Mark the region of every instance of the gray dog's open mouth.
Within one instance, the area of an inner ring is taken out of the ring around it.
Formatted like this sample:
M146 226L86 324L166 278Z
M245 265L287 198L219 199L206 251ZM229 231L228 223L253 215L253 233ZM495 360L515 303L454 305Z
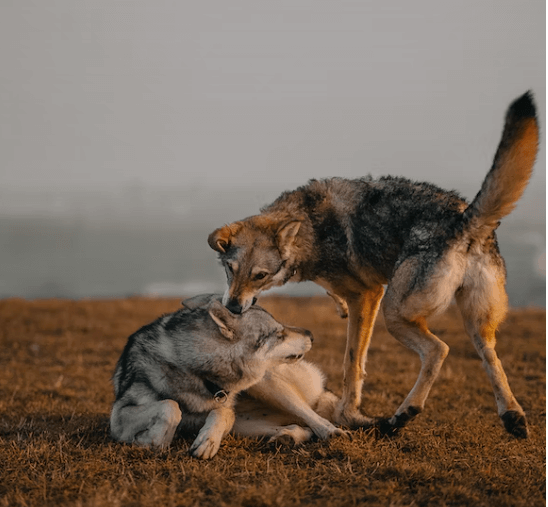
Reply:
M300 354L296 355L291 355L286 357L286 362L290 363L294 363L299 361L303 359L304 355L305 354Z

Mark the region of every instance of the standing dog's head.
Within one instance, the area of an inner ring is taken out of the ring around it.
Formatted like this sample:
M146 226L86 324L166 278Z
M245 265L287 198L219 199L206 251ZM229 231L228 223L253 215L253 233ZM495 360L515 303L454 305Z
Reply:
M223 298L223 304L234 313L245 312L254 302L261 291L284 284L295 274L294 255L296 237L301 225L301 221L292 219L276 220L262 215L258 215L227 225L212 232L208 239L209 246L219 253L219 257L227 275L228 287Z

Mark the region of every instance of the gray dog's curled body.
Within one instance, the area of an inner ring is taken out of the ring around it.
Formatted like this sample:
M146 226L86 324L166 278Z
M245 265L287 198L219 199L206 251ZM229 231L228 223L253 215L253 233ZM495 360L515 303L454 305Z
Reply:
M230 431L243 436L270 437L275 440L299 443L309 439L315 434L322 439L346 433L331 423L338 398L324 389L324 377L315 366L300 359L311 348L312 336L308 330L281 325L264 309L254 305L243 315L234 315L220 303L221 295L203 295L184 301L184 308L160 318L131 335L116 366L113 378L115 397L110 420L112 438L117 440L147 446L164 447L170 444L177 430L199 433L190 449L193 455L205 459L213 457L218 451L222 438ZM272 394L281 386L292 392ZM248 394L238 401L238 394L245 390Z

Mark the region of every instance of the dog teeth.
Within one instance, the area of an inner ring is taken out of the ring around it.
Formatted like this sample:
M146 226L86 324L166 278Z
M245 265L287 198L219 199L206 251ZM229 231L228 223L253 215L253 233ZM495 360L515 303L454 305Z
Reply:
M287 357L287 360L291 362L296 362L301 360L304 356L304 354L299 354L297 355L292 355Z

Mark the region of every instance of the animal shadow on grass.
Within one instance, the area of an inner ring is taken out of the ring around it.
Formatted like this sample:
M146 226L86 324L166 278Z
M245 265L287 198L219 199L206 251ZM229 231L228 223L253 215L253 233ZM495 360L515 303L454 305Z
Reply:
M68 414L62 415L56 414L30 413L23 416L11 416L3 415L0 420L0 437L6 440L18 442L22 441L26 442L39 439L48 442L58 442L61 438L68 443L80 448L85 448L103 445L112 442L109 433L108 416L95 414Z
M109 416L102 414L56 414L30 413L23 416L1 416L0 421L0 438L8 441L23 442L27 443L39 440L46 443L56 443L62 440L67 444L82 449L87 449L108 446L108 445L121 446L126 445L114 441L110 434ZM174 447L178 449L183 448L189 448L196 435L188 433L178 433L174 442Z
M110 445L124 447L134 447L130 445L117 442L110 436L109 416L101 414L45 414L37 412L19 416L15 415L3 415L0 419L0 440L17 443L22 446L45 444L58 444L59 440L76 449L84 449L103 448ZM268 438L259 439L236 437L229 435L224 445L244 446L250 452L256 452L262 454L276 454L290 451L297 446L291 445L284 445L274 442L268 442ZM176 452L185 452L189 450L192 443L196 437L196 433L178 431L170 447Z

